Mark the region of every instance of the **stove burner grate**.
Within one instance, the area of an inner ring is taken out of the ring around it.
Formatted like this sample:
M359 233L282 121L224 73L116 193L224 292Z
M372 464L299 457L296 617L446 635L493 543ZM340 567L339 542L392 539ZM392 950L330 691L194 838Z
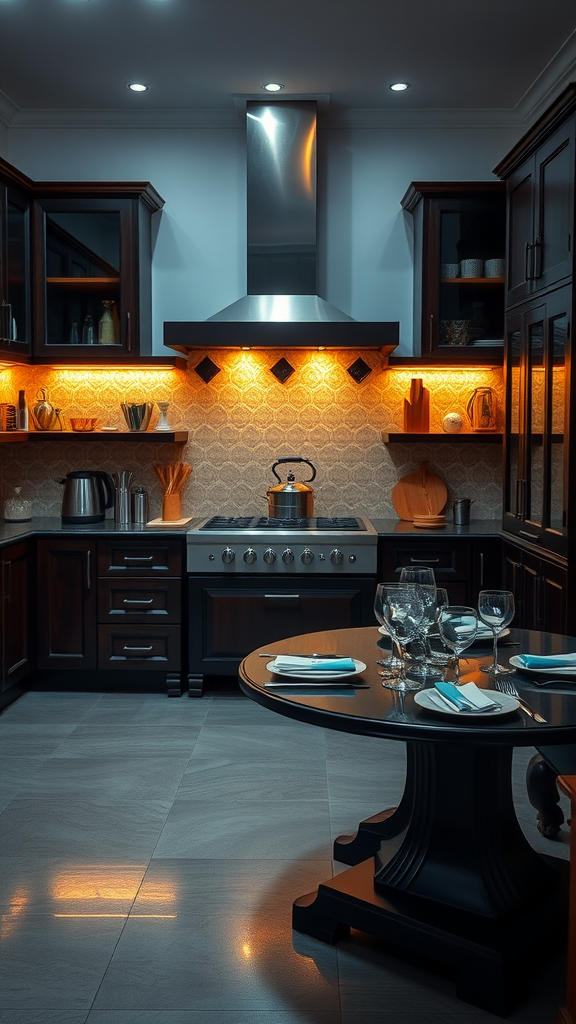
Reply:
M355 517L279 518L240 516L215 516L199 529L203 531L226 529L235 530L255 529L272 530L276 529L303 530L324 530L328 531L341 530L347 531L356 530L365 530L365 526Z

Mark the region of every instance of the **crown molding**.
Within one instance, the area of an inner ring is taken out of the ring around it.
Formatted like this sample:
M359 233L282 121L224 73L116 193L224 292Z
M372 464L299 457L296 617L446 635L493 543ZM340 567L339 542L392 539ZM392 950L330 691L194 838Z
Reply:
M139 129L207 128L212 129L230 128L239 129L241 125L234 109L193 109L185 110L163 109L143 111L134 111L118 109L87 110L77 109L21 109L15 108L16 112L7 126L11 129L118 129L134 128Z

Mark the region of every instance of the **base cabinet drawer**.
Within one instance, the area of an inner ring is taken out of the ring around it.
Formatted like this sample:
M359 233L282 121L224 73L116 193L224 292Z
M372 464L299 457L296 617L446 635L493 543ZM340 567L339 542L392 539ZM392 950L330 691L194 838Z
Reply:
M154 577L158 576L179 577L182 571L182 549L180 540L176 538L147 538L141 541L123 538L113 539L98 542L98 576L137 577L141 576Z
M100 626L98 630L98 669L111 668L132 670L136 668L154 671L174 671L180 668L181 629L178 625L162 627L156 626L133 628L120 626Z
M98 617L101 624L112 624L130 622L141 623L148 622L160 625L169 624L179 624L181 616L181 582L176 579L159 580L153 579L145 579L109 580L99 580L98 601Z

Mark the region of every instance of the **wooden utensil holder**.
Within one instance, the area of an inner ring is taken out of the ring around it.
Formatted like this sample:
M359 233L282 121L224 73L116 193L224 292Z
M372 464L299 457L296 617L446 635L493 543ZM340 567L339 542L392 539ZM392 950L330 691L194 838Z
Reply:
M176 521L182 518L181 509L181 493L165 493L163 497L162 508L162 521Z

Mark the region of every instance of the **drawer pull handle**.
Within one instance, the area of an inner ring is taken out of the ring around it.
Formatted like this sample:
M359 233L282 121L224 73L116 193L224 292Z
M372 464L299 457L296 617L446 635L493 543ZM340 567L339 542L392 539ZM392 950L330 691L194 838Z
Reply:
M153 555L148 556L124 556L124 561L129 562L149 562L153 561Z
M130 604L145 605L149 605L153 603L153 599L123 599L123 604L130 605Z
M519 535L531 540L538 541L540 540L540 534L534 534L524 530L519 530Z
M441 560L438 558L432 558L428 559L411 557L410 561L414 564L419 564L424 563L429 564L433 563L437 563Z
M153 650L152 645L145 647L140 647L126 646L126 644L123 648L124 651L144 652L148 652Z
M277 593L273 594L264 594L265 599L296 599L294 600L300 599L300 594L286 594Z

